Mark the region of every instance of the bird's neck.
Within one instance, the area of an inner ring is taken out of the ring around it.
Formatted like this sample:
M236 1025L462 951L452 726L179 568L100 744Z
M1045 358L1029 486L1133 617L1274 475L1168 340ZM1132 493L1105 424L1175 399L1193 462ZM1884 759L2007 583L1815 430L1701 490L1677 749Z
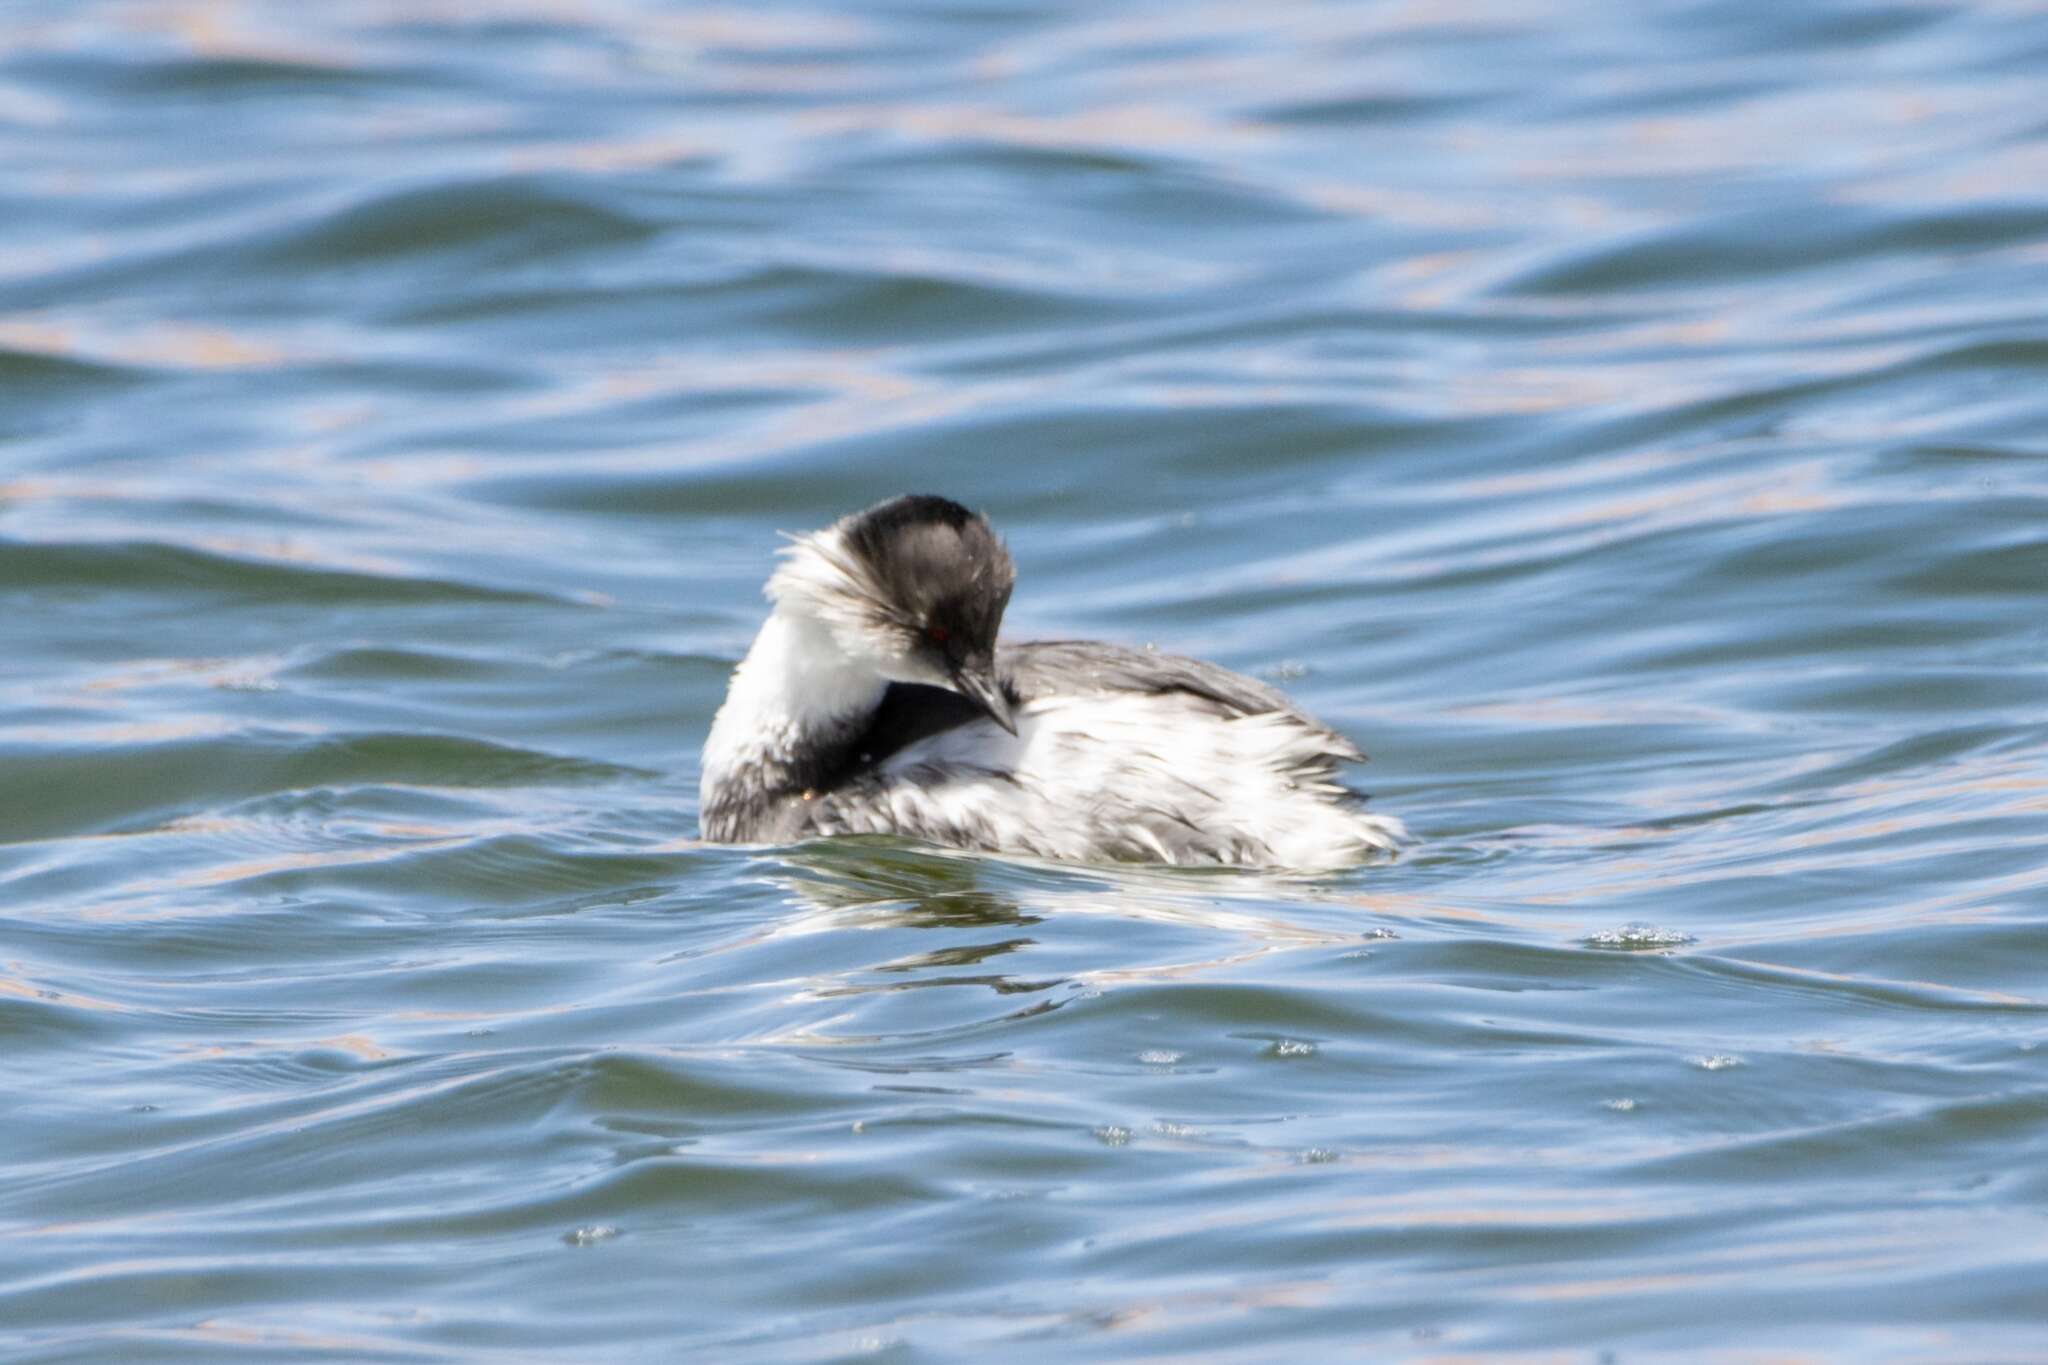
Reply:
M843 752L878 709L888 684L869 664L847 657L824 625L802 609L778 604L733 675L727 698L715 717L703 753L700 805L707 838L730 838L718 829L725 822L743 818L746 805L778 801L822 782L843 762Z

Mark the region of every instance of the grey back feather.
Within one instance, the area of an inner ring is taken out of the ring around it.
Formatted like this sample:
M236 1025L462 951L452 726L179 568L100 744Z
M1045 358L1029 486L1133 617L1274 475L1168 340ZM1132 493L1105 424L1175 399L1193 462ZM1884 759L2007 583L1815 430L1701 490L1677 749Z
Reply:
M1281 692L1258 681L1205 661L1095 641L1033 641L998 644L998 672L1022 701L1045 695L1097 695L1118 692L1153 694L1182 692L1214 702L1229 714L1242 715L1285 714L1322 739L1333 760L1363 762L1365 755L1353 742L1315 720Z

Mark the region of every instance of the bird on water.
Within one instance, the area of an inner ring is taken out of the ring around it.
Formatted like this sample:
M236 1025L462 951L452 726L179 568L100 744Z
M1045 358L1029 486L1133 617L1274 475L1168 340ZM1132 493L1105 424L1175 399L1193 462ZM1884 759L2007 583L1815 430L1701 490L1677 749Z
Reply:
M791 542L765 588L774 608L734 674L703 751L700 813L709 841L771 843L845 834L894 834L959 848L1088 862L1127 861L1315 870L1339 867L1397 850L1407 836L1398 818L1373 813L1339 779L1339 765L1364 761L1360 749L1264 684L1206 662L1092 641L997 641L1016 573L1007 549L982 517L943 497L912 495L883 502Z

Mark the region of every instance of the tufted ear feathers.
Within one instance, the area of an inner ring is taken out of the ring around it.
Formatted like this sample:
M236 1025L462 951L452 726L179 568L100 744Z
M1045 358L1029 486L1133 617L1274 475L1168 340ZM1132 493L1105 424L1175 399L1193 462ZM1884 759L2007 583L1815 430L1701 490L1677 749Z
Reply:
M765 591L779 604L806 609L839 632L903 632L918 637L934 626L968 645L991 648L1014 583L1014 567L1007 550L984 519L949 499L906 495L853 514L821 531L792 539Z

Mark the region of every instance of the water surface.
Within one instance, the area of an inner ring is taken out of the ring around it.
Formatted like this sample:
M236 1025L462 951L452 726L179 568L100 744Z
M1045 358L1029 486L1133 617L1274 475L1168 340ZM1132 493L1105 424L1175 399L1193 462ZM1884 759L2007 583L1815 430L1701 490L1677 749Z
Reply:
M0 18L0 963L0 1352L20 1361L1181 1358L2040 1359L2048 1322L2048 24L2030 5L951 4L671 7L629 1L295 5L88 2L17 5ZM1159 644L1276 680L1374 754L1363 783L1422 838L1401 861L1323 880L1033 865L871 842L745 851L695 843L696 746L755 625L776 535L910 489L985 508L1021 563L1011 630Z

